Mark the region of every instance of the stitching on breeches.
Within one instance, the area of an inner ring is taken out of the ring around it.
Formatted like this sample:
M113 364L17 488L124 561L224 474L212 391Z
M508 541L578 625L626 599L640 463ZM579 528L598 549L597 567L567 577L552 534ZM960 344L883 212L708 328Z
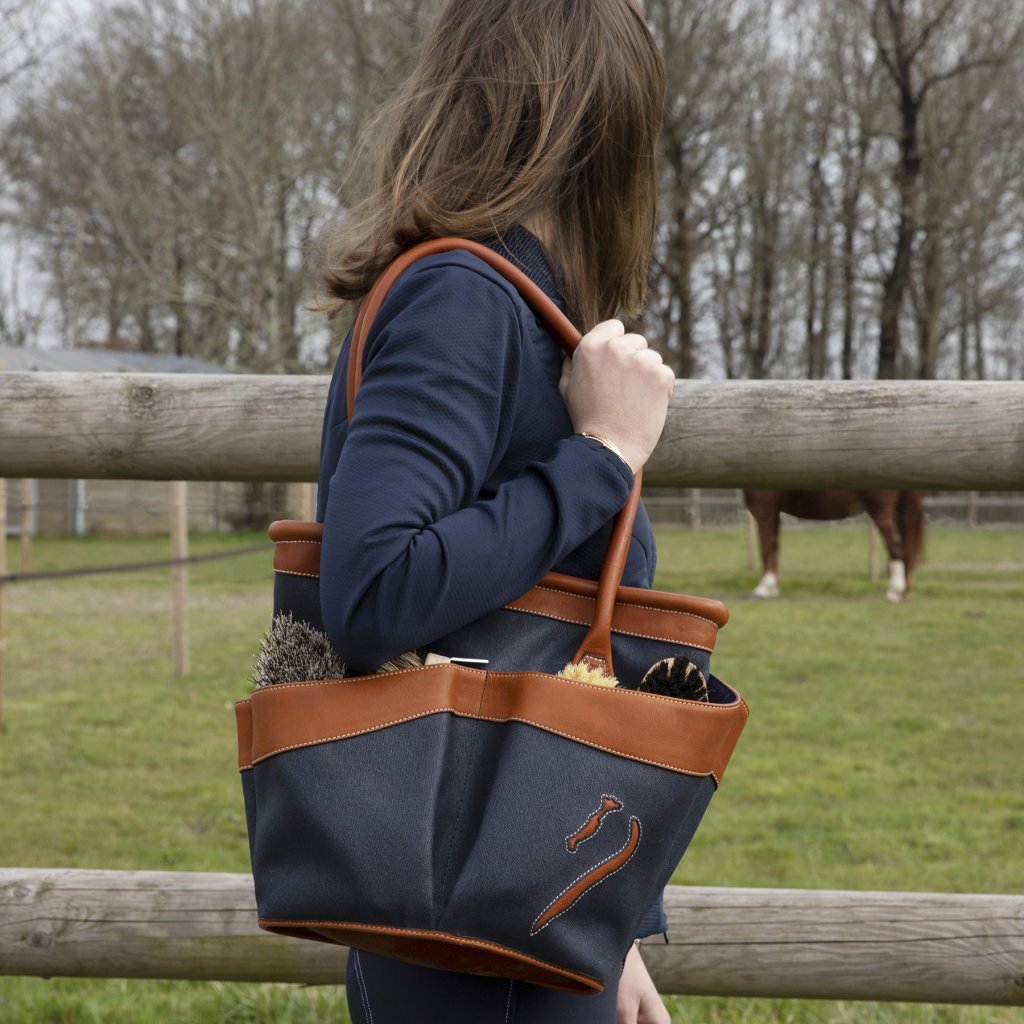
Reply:
M368 994L362 970L361 963L358 956L358 951L353 949L350 954L355 958L355 963L356 975L359 986L361 999L364 1011L368 1024L373 1024L373 1016L368 997Z

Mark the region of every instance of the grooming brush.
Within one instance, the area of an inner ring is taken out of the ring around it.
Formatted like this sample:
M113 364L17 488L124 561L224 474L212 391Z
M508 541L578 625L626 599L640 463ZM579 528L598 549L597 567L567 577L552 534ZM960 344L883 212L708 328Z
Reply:
M697 666L684 657L669 657L658 662L647 671L636 690L683 699L710 702L707 680Z
M252 680L253 686L263 686L286 682L338 679L346 675L346 667L324 633L294 619L289 612L274 617L270 630L261 637L260 647L254 658ZM422 666L422 661L413 650L386 662L376 670L378 674Z
M709 693L706 679L695 664L682 657L663 659L650 668L636 687L628 687L613 676L609 676L600 667L592 666L583 661L577 664L569 663L557 674L563 677L592 685L633 689L683 699L710 702Z
M585 660L578 663L569 662L557 675L577 682L606 687L615 687L620 685L617 677L608 675L602 668L588 664Z

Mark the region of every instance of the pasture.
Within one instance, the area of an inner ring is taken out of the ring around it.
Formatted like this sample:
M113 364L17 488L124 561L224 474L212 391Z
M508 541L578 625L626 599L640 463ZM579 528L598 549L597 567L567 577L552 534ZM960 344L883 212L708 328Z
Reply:
M1024 600L1024 531L932 527L911 602L895 607L882 600L884 584L868 581L864 525L786 527L781 558L785 596L767 604L747 599L757 575L748 570L742 529L659 530L659 586L725 599L734 616L720 636L714 669L744 693L753 711L723 786L674 881L686 884L994 893L1020 891L1024 829L1024 774L1018 713L1024 673L1021 608ZM5 866L246 871L247 850L234 753L232 701L246 694L251 654L270 614L270 545L265 553L191 568L192 675L179 681L172 670L167 572L16 584L9 590L8 732L0 738L0 785L4 794L0 860ZM0 978L0 1020L7 1022L311 1022L347 1020L340 990L205 983ZM1005 1024L1021 1020L1021 1011L1008 1009L676 997L668 1000L678 1024ZM166 557L166 541L54 539L37 543L32 567L39 570ZM254 543L253 535L193 537L194 554Z

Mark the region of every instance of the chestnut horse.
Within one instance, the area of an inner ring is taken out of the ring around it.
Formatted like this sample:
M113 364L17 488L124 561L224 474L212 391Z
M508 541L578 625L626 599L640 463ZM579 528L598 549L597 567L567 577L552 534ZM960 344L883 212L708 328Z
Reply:
M815 520L841 520L865 511L881 532L889 554L889 581L886 599L891 602L904 602L909 592L911 574L922 552L924 540L924 509L920 492L904 491L818 491L751 489L743 491L745 503L758 525L764 574L752 594L759 598L774 598L780 594L778 560L780 513L784 512L797 518Z

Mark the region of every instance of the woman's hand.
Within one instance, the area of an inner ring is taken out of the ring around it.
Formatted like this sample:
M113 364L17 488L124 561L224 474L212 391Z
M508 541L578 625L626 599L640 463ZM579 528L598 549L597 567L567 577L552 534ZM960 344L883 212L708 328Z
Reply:
M612 320L601 323L583 337L571 360L566 360L559 386L575 431L590 433L605 438L616 445L634 473L647 461L663 430L674 381L673 373L640 334L627 334L621 321Z
M634 944L627 955L619 984L617 1000L617 1024L670 1024L670 1017L648 973L637 946Z

